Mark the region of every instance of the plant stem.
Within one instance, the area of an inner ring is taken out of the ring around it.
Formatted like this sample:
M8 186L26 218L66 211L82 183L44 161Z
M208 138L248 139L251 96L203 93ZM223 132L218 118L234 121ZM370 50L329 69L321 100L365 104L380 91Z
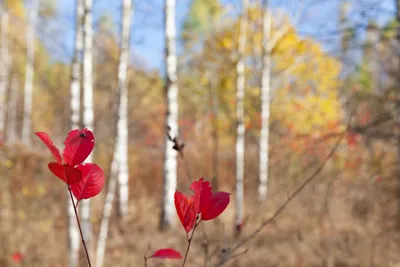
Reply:
M195 230L198 225L198 223L196 223L192 231L190 238L188 239L188 243L184 258L182 265L182 267L184 267L186 262L187 258L190 248L192 240Z
M85 252L88 264L89 267L91 267L91 263L88 251L85 240L84 239L83 234L80 223L77 211L73 198L71 190L68 184L68 189L70 196L71 201L73 206L76 218L80 233L82 242Z
M191 182L192 177L191 172L185 157L184 156L183 151L181 150L179 150L179 154L183 162L186 174L189 182Z

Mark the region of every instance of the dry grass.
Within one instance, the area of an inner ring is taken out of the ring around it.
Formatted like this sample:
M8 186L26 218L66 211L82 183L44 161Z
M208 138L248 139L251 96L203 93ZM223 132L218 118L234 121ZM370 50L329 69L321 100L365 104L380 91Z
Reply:
M334 171L333 165L329 167L309 186L295 199L275 222L269 225L242 249L249 249L246 253L228 262L226 266L334 266L338 267L397 266L400 261L398 234L393 230L397 208L393 178L378 183L358 170L356 180ZM23 266L33 266L48 267L67 266L67 220L65 211L67 196L62 183L50 174L45 167L50 158L42 149L38 152L27 151L23 146L15 145L0 150L0 170L2 183L0 183L1 218L0 225L0 266L19 266L10 259L13 252L20 251L24 256ZM130 215L123 223L113 215L110 227L105 266L143 266L143 256L153 249L171 246L183 252L186 246L185 233L177 221L175 228L165 232L158 231L160 181L148 177L160 177L160 168L155 165L145 168L133 167L142 166L154 156L148 153L134 159L131 170ZM221 251L237 241L234 236L234 200L219 220L203 223L196 234L187 266L204 266L205 261L216 262L221 255ZM258 203L254 195L256 173L250 173L247 177L246 208L247 220L239 240L250 233L279 206L304 177L293 176L283 179L287 174L273 173L270 185L270 200L267 205ZM221 190L233 192L231 154L227 153L221 162ZM199 159L205 155L195 150L189 150L187 156L194 173L209 172L209 166ZM93 200L93 220L95 236L98 232L104 192ZM149 266L181 266L175 261L152 261ZM186 187L185 173L180 173L180 188ZM246 165L250 166L256 155L249 154ZM303 174L310 172L311 168L303 170ZM100 164L107 166L106 158ZM82 267L86 263L82 254Z

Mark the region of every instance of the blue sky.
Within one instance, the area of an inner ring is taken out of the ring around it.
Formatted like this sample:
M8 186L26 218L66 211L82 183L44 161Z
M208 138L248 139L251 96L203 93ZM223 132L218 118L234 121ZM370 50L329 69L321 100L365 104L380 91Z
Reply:
M150 68L162 69L163 63L164 36L163 27L163 0L134 0L135 8L131 38L131 52L134 56L133 58L141 65ZM275 8L283 9L292 17L301 6L305 4L307 8L297 28L302 35L310 35L323 43L326 51L334 53L338 42L337 28L338 4L341 0L271 0L271 5ZM53 54L54 60L68 61L72 54L75 28L75 0L56 0L57 19L42 29L46 29L47 34L42 34ZM366 21L361 15L367 9L370 16L382 24L387 20L393 10L392 0L352 0L351 18L355 21ZM115 31L119 31L121 0L94 0L94 22L96 27L100 17L106 14L111 18L115 27ZM178 33L188 10L191 0L177 0L177 7L176 14ZM223 0L223 4L228 4L237 12L240 7L240 0ZM50 40L45 39L49 36L48 32L52 32Z
M131 52L141 63L146 62L147 67L160 69L162 66L162 61L164 45L163 20L163 0L153 0L149 1L143 0L138 1L134 1L135 5L135 11L133 15L133 22L131 36ZM56 0L57 16L57 20L46 26L56 33L50 41L43 39L54 54L54 60L68 61L70 56L72 55L75 30L75 0ZM121 1L107 0L94 0L93 12L94 16L93 20L95 28L101 17L105 15L112 18L112 22L114 25L115 31L119 31L121 7ZM182 25L190 0L178 0L177 11L177 26Z

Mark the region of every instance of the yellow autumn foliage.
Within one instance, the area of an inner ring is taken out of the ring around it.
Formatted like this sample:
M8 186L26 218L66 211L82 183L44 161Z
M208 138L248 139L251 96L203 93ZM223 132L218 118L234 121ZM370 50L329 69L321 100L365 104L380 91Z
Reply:
M339 100L338 89L340 85L339 73L341 69L341 65L335 58L324 52L319 44L310 39L296 40L294 35L287 36L294 42L300 44L296 47L289 47L289 40L282 39L282 44L278 44L276 51L280 56L275 58L276 68L279 72L289 70L285 77L286 81L290 81L290 86L286 84L278 88L276 92L272 108L273 115L280 119L294 131L301 134L307 134L313 132L318 132L330 125L340 122L342 119L341 108ZM281 56L284 60L278 60Z
M339 61L324 51L319 43L310 38L300 37L288 19L283 19L278 23L273 20L272 39L281 31L283 26L288 27L284 34L276 43L272 50L273 67L271 76L272 86L271 121L278 121L291 129L295 134L314 134L328 128L329 125L337 125L342 120L342 115L338 92L340 84L339 74L341 69ZM234 112L234 102L236 83L236 54L238 35L238 20L232 25L218 32L207 41L199 59L213 62L214 72L217 77L220 96L225 104L224 112ZM250 18L247 35L246 86L245 109L247 124L259 120L260 107L254 103L259 102L260 94L262 37L261 22L261 13L257 9L252 9L248 11Z
M11 15L15 15L18 17L24 17L26 12L24 8L24 4L22 0L4 0L4 4L7 10L11 12L13 14Z

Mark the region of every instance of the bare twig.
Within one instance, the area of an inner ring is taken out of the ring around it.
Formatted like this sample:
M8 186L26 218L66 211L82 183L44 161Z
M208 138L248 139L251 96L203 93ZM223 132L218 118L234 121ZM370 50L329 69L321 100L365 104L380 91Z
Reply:
M230 259L233 259L242 255L246 254L248 251L248 249L246 249L242 251L237 253L230 256Z
M296 189L287 199L275 212L271 217L261 223L261 225L248 236L241 241L230 249L228 250L229 256L223 258L214 266L221 266L229 260L230 260L236 251L241 247L247 243L252 239L259 233L260 233L262 229L275 220L292 200L322 171L327 162L334 154L338 148L341 142L346 134L347 130L342 133L342 134L328 155L324 159L316 170Z
M198 225L198 223L196 223L192 231L190 238L187 239L188 243L184 258L182 265L182 267L184 267L186 262L187 258L191 245L194 234L195 231Z
M183 162L186 174L189 182L193 181L192 180L192 177L190 169L188 164L185 158L183 153L183 149L185 145L184 143L179 141L178 136L172 137L170 132L170 128L168 125L167 130L167 132L166 132L168 139L169 140L174 144L173 149L177 151Z
M77 211L76 206L74 202L71 190L68 184L68 189L70 196L70 197L74 210L77 222L81 237L82 242L86 256L88 264L89 267L91 267L91 263L88 251L85 240L84 239L80 223Z
M191 182L193 180L191 180L193 176L192 177L190 169L182 150L178 151L180 156L182 160L184 165L185 171L187 175L188 180Z

